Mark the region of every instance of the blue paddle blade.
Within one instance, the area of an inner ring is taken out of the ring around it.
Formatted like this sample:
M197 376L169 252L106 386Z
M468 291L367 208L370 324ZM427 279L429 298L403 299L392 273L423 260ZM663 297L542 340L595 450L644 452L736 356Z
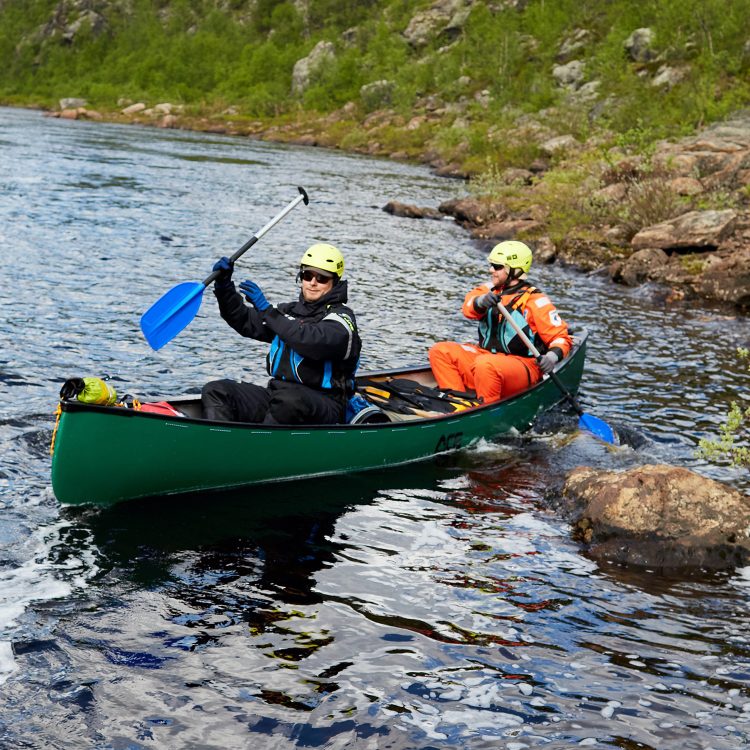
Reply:
M613 429L604 421L590 414L584 413L580 415L578 424L579 428L586 430L604 441L617 446L619 442Z
M185 282L174 287L153 304L143 315L140 322L142 332L151 347L156 351L170 341L194 319L201 305L203 292L206 288L203 283L193 282Z

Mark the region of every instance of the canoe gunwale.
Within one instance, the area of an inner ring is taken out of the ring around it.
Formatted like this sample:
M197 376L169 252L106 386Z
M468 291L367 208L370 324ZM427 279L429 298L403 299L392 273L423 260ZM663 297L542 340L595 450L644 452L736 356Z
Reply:
M431 417L420 417L409 420L367 424L363 423L351 424L347 423L291 425L271 425L259 423L216 421L187 416L173 416L141 411L137 409L89 404L68 400L61 400L60 405L63 412L92 412L127 418L149 419L175 423L177 425L197 425L218 427L234 430L272 431L313 430L329 431L333 429L345 431L408 429L412 427L428 425L432 423L442 423L447 419L461 420L471 415L475 415L501 408L546 386L549 381L549 377L545 377L530 388L501 400L458 411L441 414ZM412 366L390 370L383 370L363 373L360 377L372 378L430 372L429 366ZM574 346L569 355L558 366L555 370L557 374L562 374L585 346L588 336L588 331L582 331L575 339ZM180 403L196 403L200 398L178 397L168 399L170 403L179 408ZM557 405L566 399L561 393Z
M530 428L537 416L566 400L548 377L531 388L502 401L437 416L375 424L271 425L209 421L192 416L178 417L126 408L90 405L72 401L62 402L51 468L52 490L61 504L108 506L125 500L221 491L234 488L385 469L423 461L511 433L520 434ZM571 354L558 365L557 371L567 388L575 394L583 374L587 335L577 337ZM370 373L366 377L409 376L428 378L429 368L421 367ZM99 458L104 447L109 455L128 457L128 469L124 471ZM177 407L196 412L199 398L168 399Z

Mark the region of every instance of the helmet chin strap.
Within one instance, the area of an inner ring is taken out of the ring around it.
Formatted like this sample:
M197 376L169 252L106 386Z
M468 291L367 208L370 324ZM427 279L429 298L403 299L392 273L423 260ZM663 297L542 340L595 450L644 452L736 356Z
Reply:
M492 287L493 291L501 292L519 282L524 275L523 269L519 268L509 268L507 277L503 283Z

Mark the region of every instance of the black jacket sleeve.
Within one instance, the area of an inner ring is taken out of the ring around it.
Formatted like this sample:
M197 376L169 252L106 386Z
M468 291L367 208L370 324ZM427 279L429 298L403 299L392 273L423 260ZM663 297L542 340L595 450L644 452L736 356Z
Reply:
M289 318L273 307L265 311L263 320L266 326L302 356L317 360L343 361L349 357L355 347L356 321L353 313L348 307L340 306L333 309L320 322L314 322L301 318Z
M242 295L237 292L233 282L226 286L214 287L214 293L217 299L221 316L232 328L243 336L268 343L273 340L274 334L263 322L264 315L245 303Z

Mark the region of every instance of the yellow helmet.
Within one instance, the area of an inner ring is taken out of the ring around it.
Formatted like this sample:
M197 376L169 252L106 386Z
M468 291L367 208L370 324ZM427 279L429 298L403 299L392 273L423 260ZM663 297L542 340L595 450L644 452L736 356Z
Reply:
M332 245L324 243L316 243L308 248L301 258L300 265L306 267L310 267L322 270L334 274L340 279L344 271L344 258L341 252L337 248Z
M519 269L524 273L528 272L532 264L532 251L525 243L514 240L508 240L500 243L494 246L488 256L488 260L492 264L508 266L512 269Z

